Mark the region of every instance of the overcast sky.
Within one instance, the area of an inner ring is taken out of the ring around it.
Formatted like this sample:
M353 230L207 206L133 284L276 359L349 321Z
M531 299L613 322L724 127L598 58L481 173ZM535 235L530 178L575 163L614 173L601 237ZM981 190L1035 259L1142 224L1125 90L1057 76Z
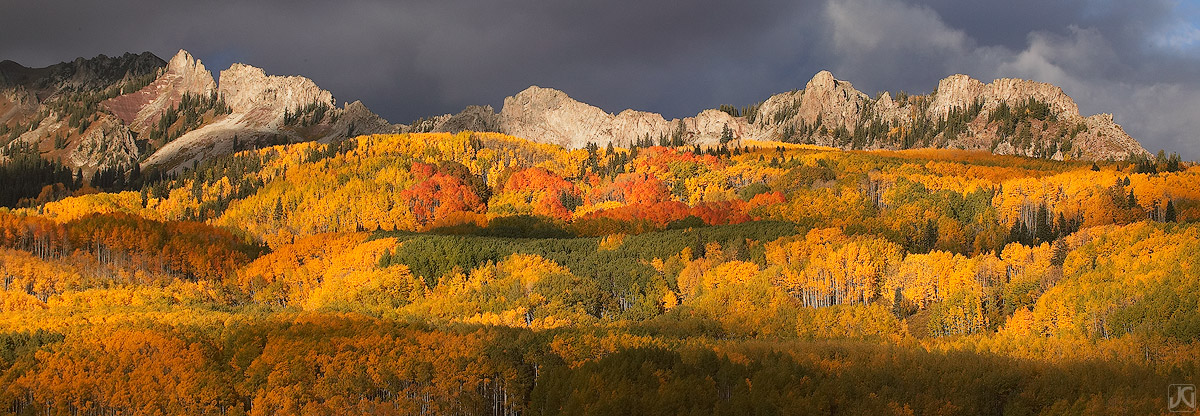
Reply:
M1018 77L1057 84L1078 102L1083 114L1109 113L1149 150L1178 151L1190 160L1200 159L1200 3L1192 0L1013 0L1001 2L975 0L623 1L454 0L321 2L302 0L168 2L146 1L0 0L0 58L41 67L80 56L150 51L167 60L179 49L187 49L215 73L236 61L265 68L268 74L308 76L341 101L359 100L392 122L406 123L418 117L459 111L469 104L490 104L498 108L504 98L532 85L559 88L575 98L614 113L629 107L681 118L724 103L743 105L760 101L775 93L800 88L823 68L868 94L886 90L928 94L944 76L962 72L985 82L1001 77Z

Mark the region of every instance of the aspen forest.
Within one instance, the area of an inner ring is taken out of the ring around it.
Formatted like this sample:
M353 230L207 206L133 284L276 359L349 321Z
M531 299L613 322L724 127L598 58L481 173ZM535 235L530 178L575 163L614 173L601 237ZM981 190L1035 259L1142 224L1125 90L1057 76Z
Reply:
M693 415L884 414L904 415L1163 414L1167 385L1200 383L1200 166L1163 154L1108 161L1048 160L953 149L842 150L809 144L730 139L704 147L645 142L569 149L497 133L462 132L376 135L262 147L206 159L179 173L122 170L99 187L58 166L17 158L57 179L35 198L5 197L0 225L0 413L19 415L444 415ZM205 111L228 111L217 99L190 97ZM158 147L179 132L162 126L150 139Z

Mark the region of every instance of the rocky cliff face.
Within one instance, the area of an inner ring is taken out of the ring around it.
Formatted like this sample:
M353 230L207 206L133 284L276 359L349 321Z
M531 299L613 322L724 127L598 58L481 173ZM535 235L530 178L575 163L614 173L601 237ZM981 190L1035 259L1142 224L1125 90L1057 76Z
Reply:
M277 126L282 124L285 112L313 104L323 104L331 107L335 105L332 94L320 88L312 81L306 78L297 76L268 76L261 68L235 63L228 69L221 71L219 91L231 109L245 120L266 126L271 125Z
M40 105L35 95L31 93L25 88L21 86L17 86L0 90L0 124L6 124L11 121L18 121L36 114Z
M835 79L829 71L821 71L808 82L804 90L800 92L800 103L795 117L811 125L819 119L832 125L853 126L861 115L863 103L869 99L867 95L857 90L848 82Z
M539 137L539 141L577 149L590 141L600 143L612 141L613 137L604 137L603 134L611 132L614 116L596 107L588 105L572 99L560 90L532 86L514 96L505 99L500 115L500 128L504 132L521 137ZM623 134L635 134L635 131L627 130Z
M886 92L873 99L846 82L835 78L828 71L821 71L807 83L804 89L773 95L754 107L753 114L733 114L709 109L693 117L666 121L660 114L629 110L614 115L573 99L561 91L533 86L505 100L501 112L492 116L474 108L472 118L494 120L477 126L496 126L495 131L577 149L591 142L603 145L611 142L622 145L647 137L654 141L676 135L682 125L682 136L691 144L715 144L727 126L737 139L780 140L854 149L934 147L988 150L997 153L1061 159L1121 159L1132 153L1148 153L1106 115L1082 117L1075 102L1058 87L1048 84L1016 79L1000 79L988 84L960 74L943 79L931 95L896 97ZM460 116L446 116L430 121L439 127Z
M955 74L940 81L933 95L933 99L928 111L929 116L937 119L944 118L953 108L967 108L978 100L983 104L983 109L988 112L995 110L1002 102L1011 107L1016 106L1029 99L1033 99L1048 105L1055 115L1079 116L1078 108L1075 102L1058 87L1050 84L1018 79L1005 78L996 80L990 84L986 84L965 75Z
M463 131L499 131L500 127L500 120L491 106L468 106L460 113L453 115L438 116L428 121L430 125L425 127L432 131L456 133Z
M359 135L397 133L400 126L390 124L387 120L369 110L360 100L345 104L329 132L331 133L318 139L326 143L337 138L352 137Z

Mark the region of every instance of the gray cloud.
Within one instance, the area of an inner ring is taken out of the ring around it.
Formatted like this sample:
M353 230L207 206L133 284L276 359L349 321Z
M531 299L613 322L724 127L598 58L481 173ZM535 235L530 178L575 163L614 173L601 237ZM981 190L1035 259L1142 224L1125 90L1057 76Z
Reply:
M210 2L17 0L6 3L0 17L0 57L31 65L46 65L80 56L148 50L166 58L180 48L188 49L216 72L237 61L263 67L268 73L306 75L344 101L359 99L394 123L457 110L469 104L494 104L531 84L559 88L579 99L615 112L630 107L682 117L722 103L749 104L781 91L799 88L817 71L827 68L869 94L882 90L928 93L946 74L965 73L986 81L999 77L1020 77L1058 84L1078 101L1084 113L1109 112L1149 149L1165 148L1200 160L1200 121L1193 115L1200 106L1200 12L1174 1L1116 2L1101 0L966 2L954 0L904 0L704 1L688 2L589 1L561 2L526 0L475 2L460 0L417 2L356 1L331 3L310 1Z

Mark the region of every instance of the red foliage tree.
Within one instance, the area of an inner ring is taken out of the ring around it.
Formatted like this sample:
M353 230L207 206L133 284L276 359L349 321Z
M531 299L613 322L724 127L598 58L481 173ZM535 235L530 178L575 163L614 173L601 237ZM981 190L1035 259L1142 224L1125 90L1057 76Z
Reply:
M504 192L529 192L533 198L534 213L564 220L570 219L574 210L579 203L581 198L580 192L574 184L555 174L543 168L535 167L519 171L508 177L504 187Z
M401 192L401 196L408 204L418 222L422 225L427 225L457 212L481 212L484 208L482 200L470 186L464 183L460 178L440 172L435 172L433 166L417 162L413 164L412 175L422 181Z

